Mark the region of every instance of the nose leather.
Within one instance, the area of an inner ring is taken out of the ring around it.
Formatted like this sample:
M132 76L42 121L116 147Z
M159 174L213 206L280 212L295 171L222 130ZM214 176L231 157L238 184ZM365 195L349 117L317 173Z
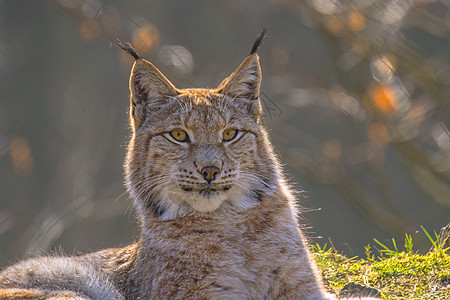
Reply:
M220 173L220 169L218 167L214 166L205 166L207 167L203 167L200 172L203 176L205 180L209 183L211 183L216 177L216 175Z

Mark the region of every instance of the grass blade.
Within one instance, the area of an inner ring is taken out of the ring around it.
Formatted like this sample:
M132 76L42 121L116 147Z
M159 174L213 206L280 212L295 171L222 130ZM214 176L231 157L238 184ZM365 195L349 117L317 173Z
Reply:
M433 239L427 231L421 224L420 227L422 230L426 235L433 245L434 249L437 249L438 248L435 241Z

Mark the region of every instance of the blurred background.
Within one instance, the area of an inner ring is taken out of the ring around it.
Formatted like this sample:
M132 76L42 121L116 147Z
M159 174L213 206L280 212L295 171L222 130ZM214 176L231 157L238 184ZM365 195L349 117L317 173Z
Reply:
M427 251L431 246L418 226L437 231L450 221L450 2L446 0L240 0L142 1L68 0L41 1L1 0L0 5L0 266L36 253L55 251L69 254L128 244L138 233L130 199L124 190L122 166L129 132L127 121L129 72L133 61L126 53L109 45L117 38L132 42L140 54L152 62L178 87L214 87L233 71L248 54L258 32L266 25L271 27L259 52L263 71L262 97L266 122L288 178L297 191L302 212L301 221L312 243L331 244L348 255L362 255L365 246L377 239L388 244L392 237L403 240L405 233L412 234L416 250Z

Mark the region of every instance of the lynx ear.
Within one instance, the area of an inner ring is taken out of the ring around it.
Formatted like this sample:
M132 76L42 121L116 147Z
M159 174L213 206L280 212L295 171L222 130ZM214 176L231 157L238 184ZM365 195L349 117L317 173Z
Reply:
M258 55L255 53L247 57L235 71L219 85L218 90L221 93L232 97L233 98L244 98L248 100L255 100L259 98L261 78L262 77L261 72Z
M139 128L144 121L146 116L146 109L157 110L166 104L169 98L178 95L178 91L175 87L154 65L147 61L142 59L137 59L134 64L131 72L130 81L130 91L131 97L130 102L130 115L134 123L134 127L135 129Z

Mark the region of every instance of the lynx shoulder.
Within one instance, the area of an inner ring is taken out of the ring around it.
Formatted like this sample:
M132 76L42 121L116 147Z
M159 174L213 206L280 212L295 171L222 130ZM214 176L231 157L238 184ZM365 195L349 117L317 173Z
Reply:
M335 299L324 291L318 271L312 260L304 237L297 223L294 199L283 178L279 163L262 122L262 110L260 99L261 69L256 51L263 37L262 32L249 55L233 73L215 89L178 89L151 63L139 57L129 44L119 44L136 59L130 75L130 121L132 132L125 164L126 183L139 218L141 231L136 243L124 248L109 249L74 257L43 257L25 261L10 267L0 273L0 299L48 299L55 297L70 299Z

